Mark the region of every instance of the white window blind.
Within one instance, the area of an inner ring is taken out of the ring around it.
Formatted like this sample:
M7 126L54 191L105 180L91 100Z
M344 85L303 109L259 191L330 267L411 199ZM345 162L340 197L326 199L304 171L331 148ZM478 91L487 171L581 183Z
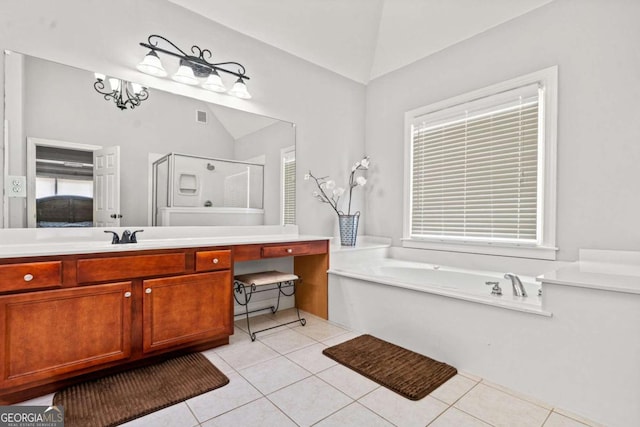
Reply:
M538 180L540 156L539 141L541 91L536 84L497 94L415 118L411 127L411 199L410 228L411 238L535 244L539 241L539 201Z
M291 156L286 156L283 159L283 210L283 223L284 225L296 223L295 212L296 201L295 188L295 157Z

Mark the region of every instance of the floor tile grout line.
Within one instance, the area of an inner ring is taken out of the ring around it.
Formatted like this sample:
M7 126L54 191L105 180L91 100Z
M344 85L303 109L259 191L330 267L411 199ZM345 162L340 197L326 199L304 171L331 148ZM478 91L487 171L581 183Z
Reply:
M311 425L314 425L330 416L339 411L345 408L355 402L357 400L352 398L345 393L338 389L334 386L325 381L320 377L312 373L312 375L308 377L301 379L297 381L279 389L280 390L293 385L299 383L312 377L316 377L319 380L325 383L347 397L351 402L344 406L340 408L318 421ZM269 395L276 393L278 391L275 391L264 396L270 401L279 409L284 412L277 404L269 399ZM298 425L295 421L293 422ZM285 413L287 416L289 415Z
M381 385L377 383L377 387L361 396L357 398L353 398L341 390L318 375L319 373L324 372L335 367L336 366L345 366L338 363L338 364L332 366L321 371L313 375L315 376L320 380L337 390L341 393L345 395L354 401L358 401L365 396L371 393L381 387Z
M473 418L482 422L483 423L489 425L487 426L495 427L495 424L484 419L474 414L470 413L463 409L462 408L451 405L447 410L448 410L452 408L457 410Z
M336 365L332 365L330 366L325 368L320 370L321 371L315 372L309 371L312 375L316 375L329 369L335 366ZM306 370L308 370L308 369L304 367L304 366L292 359L288 357L286 356L288 355L282 355L292 362L297 365Z
M355 400L351 400L353 401L349 403L343 407L340 408L331 413L317 421L312 424L311 423L311 427L316 426L320 423L334 415L339 412L354 404L360 404ZM370 410L370 408L365 407L366 409L379 416L382 418L380 415ZM392 423L391 423L394 427L396 425ZM385 421L387 421L386 418Z
M549 411L549 412L545 418L545 419L540 426L540 427L544 427L545 423L546 424L550 417L553 412L553 410Z
M494 426L496 425L492 423L487 420L484 419L479 417L479 416L469 412L461 407L455 406L452 403L451 407L456 409L464 413L465 414L470 416L481 421L486 424L491 425L489 426ZM546 408L541 408L541 409L545 410L549 410ZM456 404L462 397L455 402ZM543 427L544 423L540 426L541 427ZM480 383L479 381L477 385L481 384ZM546 417L544 421L545 423L546 421ZM471 391L470 389L467 393ZM550 415L548 413L547 417ZM553 411L549 411L550 413Z
M356 402L358 403L378 416L388 422L393 426L398 427L395 423L390 420L389 420L384 416L368 406L367 406L362 402L361 401L362 399L383 387L384 386L378 385L378 387L374 389L357 399Z
M319 342L316 342L304 345L300 347L295 348L284 353L276 349L268 344L269 343L262 342L263 344L267 346L274 351L275 351L281 355L284 356L287 354L300 350L305 349L303 348L309 347L318 343Z
M261 392L261 396L254 399L246 402L238 406L232 408L226 411L220 413L214 416L203 421L200 421L196 416L196 418L200 424L209 422L210 421L222 416L226 414L234 411L245 406L255 402L260 399L266 397ZM256 389L258 392L260 391Z
M202 422L197 416L193 410L190 406L187 401L188 399L184 401L185 404L192 415L197 422L198 424L198 426L200 426Z
M555 409L563 410L561 408L553 407L551 411L553 413L557 414L557 415L565 417L577 422L587 427L596 427L600 424L592 424L591 422L587 423L586 420L584 420L578 419L579 415L577 413L573 416L569 415L565 413L559 412Z
M474 385L465 392L453 402L450 404L434 396L431 396L434 398L452 407L465 396L469 393L480 384L480 381L477 381ZM443 384L442 385L446 384L446 382ZM456 407L456 409L460 409L458 408ZM431 395L431 394L432 393L428 394Z
M469 379L475 382L475 384L454 401L450 404L434 396L431 396L437 400L448 405L448 408L439 415L430 424L432 423L443 414L452 408L457 410L469 416L493 427L495 425L483 419L462 409L462 408L455 406L456 402L457 403L481 383L481 379L477 381L465 376L465 378Z
M498 385L494 386L489 382L488 384L484 378L483 378L478 384L482 383L483 385L504 393L520 400L531 404L548 411L552 411L554 409L550 404L546 407L542 406L542 402L538 403L529 399L525 396L514 390L508 391L510 389L506 387Z
M300 427L300 424L299 424L281 408L274 402L270 399L268 395L263 396L275 407L281 412L297 426Z
M428 426L432 424L433 423L445 413L450 410L452 406L447 406L443 411L439 413L436 417L427 423L426 426ZM426 395L425 398L427 397Z
M306 371L309 375L305 377L283 386L268 393L263 392L246 377L240 373L238 374L266 397L268 394L272 394L287 387L296 383L304 380L314 375L313 373L309 371L302 367L301 368ZM287 358L283 355L279 357L284 357L285 359ZM294 363L296 362L291 362Z

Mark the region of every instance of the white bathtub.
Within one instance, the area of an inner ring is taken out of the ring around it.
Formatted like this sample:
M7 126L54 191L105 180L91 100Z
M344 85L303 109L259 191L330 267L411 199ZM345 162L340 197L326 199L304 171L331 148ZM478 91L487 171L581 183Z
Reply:
M608 426L640 426L640 388L640 368L638 364L640 325L640 293L591 288L580 283L562 284L563 275L554 276L558 283L542 277L543 298L537 297L537 286L531 278L556 269L548 268L560 264L571 269L577 268L573 263L540 261L383 247L332 250L328 292L329 320L352 330L373 335L507 387ZM622 271L620 278L637 290L637 274L632 275L640 257L627 260L617 253L606 262L627 264L622 268L616 265L594 274L600 279L607 279L606 271ZM529 297L513 297L511 285L502 275L509 270L522 275ZM488 280L500 282L503 292L501 297L491 296L491 287L483 285ZM442 265L437 270L432 263Z
M497 272L478 270L470 270L445 266L387 258L372 257L369 261L342 264L331 269L329 273L334 275L367 281L385 285L423 292L516 310L530 312L543 315L551 315L542 309L542 298L538 294L540 287L533 277L519 276L527 293L528 297L517 297L513 295L511 280L504 278L504 272ZM486 282L498 282L503 291L501 296L491 295L492 285L486 285Z

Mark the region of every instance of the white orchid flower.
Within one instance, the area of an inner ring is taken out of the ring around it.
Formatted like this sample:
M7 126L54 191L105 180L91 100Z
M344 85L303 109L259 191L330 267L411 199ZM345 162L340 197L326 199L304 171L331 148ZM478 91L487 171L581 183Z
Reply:
M365 158L361 160L360 165L361 165L363 169L368 169L369 167L370 162L368 157L365 157Z
M328 180L326 183L326 187L328 190L332 190L334 189L336 185L335 181L331 180Z
M367 181L365 177L360 176L356 178L356 184L360 186L364 186L365 185Z
M352 167L351 171L353 172L359 168L360 164L360 162L356 162Z
M336 197L340 197L344 194L345 190L344 188L340 187L337 188L333 190L333 195Z

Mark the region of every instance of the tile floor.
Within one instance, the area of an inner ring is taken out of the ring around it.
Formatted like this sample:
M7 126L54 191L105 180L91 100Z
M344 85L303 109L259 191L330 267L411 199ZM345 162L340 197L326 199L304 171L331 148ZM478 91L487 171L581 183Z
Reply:
M308 314L304 314L307 320L305 328L295 324L261 333L255 342L250 341L244 320L238 320L230 345L206 351L205 356L230 378L230 384L125 424L128 427L151 426L207 427L230 426L236 427L251 426L340 426L430 426L435 427L518 426L571 427L598 426L593 423L535 400L523 396L469 374L461 372L421 401L410 401L321 355L323 349L359 335ZM287 310L274 315L264 315L252 319L252 330L275 325L275 321L287 321L295 318L294 310ZM22 404L49 404L53 395L46 395Z

